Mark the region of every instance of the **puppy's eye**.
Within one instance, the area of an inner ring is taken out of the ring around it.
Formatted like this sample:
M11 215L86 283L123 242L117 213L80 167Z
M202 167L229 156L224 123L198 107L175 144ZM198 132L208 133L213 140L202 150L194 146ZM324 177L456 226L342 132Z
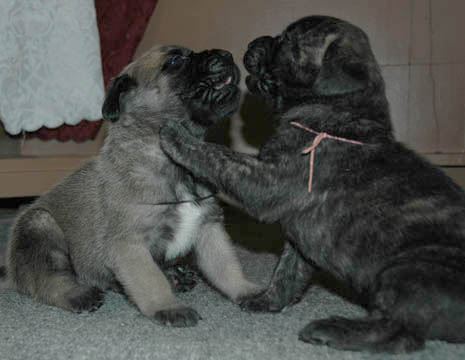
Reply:
M168 64L173 67L178 67L180 66L186 61L187 57L179 55L174 55L169 61L168 59Z

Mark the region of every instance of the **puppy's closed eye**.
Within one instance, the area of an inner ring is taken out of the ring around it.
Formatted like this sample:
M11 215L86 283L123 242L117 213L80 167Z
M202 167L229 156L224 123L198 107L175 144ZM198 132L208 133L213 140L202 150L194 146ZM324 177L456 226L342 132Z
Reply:
M170 70L170 71L174 70L178 70L182 68L185 64L189 62L190 58L187 56L179 55L177 54L168 59L164 65L163 70Z

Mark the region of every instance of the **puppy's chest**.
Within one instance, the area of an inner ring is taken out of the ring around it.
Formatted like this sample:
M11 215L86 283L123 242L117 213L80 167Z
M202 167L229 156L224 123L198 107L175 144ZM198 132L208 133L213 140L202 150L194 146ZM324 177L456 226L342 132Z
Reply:
M150 250L153 257L156 261L168 261L180 256L187 254L192 248L201 235L208 223L216 220L220 215L214 199L209 199L199 203L191 202L186 202L168 206L164 205L159 211L154 211L145 215L139 224L139 229L143 234L146 245Z
M200 236L202 226L205 221L208 212L206 207L198 204L188 202L190 203L184 203L177 206L175 211L176 215L174 223L172 225L172 236L168 239L164 256L167 261L183 255L190 251L192 247Z

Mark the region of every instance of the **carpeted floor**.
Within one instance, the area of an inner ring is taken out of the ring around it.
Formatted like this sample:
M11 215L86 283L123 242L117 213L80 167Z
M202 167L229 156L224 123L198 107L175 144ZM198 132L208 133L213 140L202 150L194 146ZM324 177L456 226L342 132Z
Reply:
M191 292L178 295L184 303L196 308L203 318L197 327L183 329L161 327L144 316L122 296L111 292L106 295L104 304L97 312L86 314L76 314L40 304L10 291L0 291L0 360L48 359L168 359L172 360L195 359L251 359L255 360L312 359L338 360L347 359L434 359L461 360L465 358L465 345L454 345L441 342L428 342L423 352L404 355L378 355L338 351L325 347L308 345L297 340L297 332L311 320L332 315L355 316L362 315L365 311L342 296L346 293L325 276L320 276L317 284L310 289L303 301L279 314L251 314L244 312L202 281ZM260 225L231 208L225 213L228 230L237 242L239 254L246 272L252 279L266 283L277 260L276 254L280 246L279 229L275 226ZM4 263L6 232L12 217L12 211L0 212L0 264Z

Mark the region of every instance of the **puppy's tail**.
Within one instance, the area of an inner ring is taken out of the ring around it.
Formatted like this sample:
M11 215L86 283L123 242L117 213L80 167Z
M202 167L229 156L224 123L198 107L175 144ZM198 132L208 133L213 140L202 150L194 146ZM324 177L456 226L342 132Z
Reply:
M7 275L7 271L6 266L0 266L0 290L10 288Z

